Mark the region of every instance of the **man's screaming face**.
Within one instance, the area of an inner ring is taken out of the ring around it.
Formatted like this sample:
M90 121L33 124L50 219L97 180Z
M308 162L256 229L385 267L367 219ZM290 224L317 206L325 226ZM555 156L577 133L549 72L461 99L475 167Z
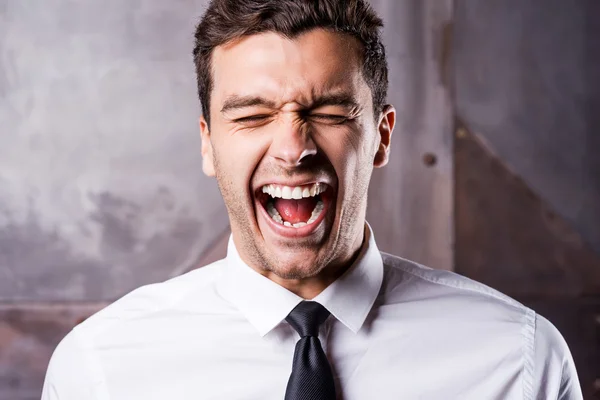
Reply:
M210 127L201 119L203 146L204 172L216 177L227 208L235 244L243 260L256 270L285 279L313 278L349 261L362 243L368 186L373 167L385 165L394 116L390 110L375 121L371 92L361 73L361 48L358 40L346 35L315 29L290 40L275 33L265 33L249 36L216 48L212 58L213 89L211 94Z

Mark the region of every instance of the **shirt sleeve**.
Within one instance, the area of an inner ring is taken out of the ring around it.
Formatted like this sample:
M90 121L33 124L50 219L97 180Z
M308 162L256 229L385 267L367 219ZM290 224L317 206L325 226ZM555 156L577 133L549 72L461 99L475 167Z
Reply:
M534 372L533 377L534 399L582 400L583 397L574 362L567 344L562 336L555 326L542 316L536 314L536 321L534 341Z
M98 396L98 386L101 382L101 377L94 376L89 360L88 350L79 342L76 331L71 331L59 344L54 351L50 360L46 374L42 392L41 400L101 400Z

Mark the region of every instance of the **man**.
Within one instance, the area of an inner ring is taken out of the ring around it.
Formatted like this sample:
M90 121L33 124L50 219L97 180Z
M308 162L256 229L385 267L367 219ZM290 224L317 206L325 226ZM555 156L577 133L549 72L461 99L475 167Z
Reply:
M453 273L433 270L377 250L373 232L365 221L367 190L373 168L386 165L397 112L386 103L387 67L379 32L382 22L362 0L213 0L197 29L194 54L203 116L200 121L204 173L216 177L228 211L232 233L226 259L176 278L135 290L76 327L59 345L51 360L42 396L44 400L126 399L582 399L573 360L562 337L547 320L503 294Z

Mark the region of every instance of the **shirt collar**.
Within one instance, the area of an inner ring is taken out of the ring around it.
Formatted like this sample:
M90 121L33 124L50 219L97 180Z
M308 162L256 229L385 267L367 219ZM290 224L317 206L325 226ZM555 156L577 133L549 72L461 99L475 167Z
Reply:
M237 308L258 331L262 337L282 322L285 318L303 299L255 271L242 261L230 236L224 270L217 284L219 293ZM355 333L360 330L379 292L383 278L383 262L369 224L365 223L365 238L359 254L352 266L341 276L312 300L320 303L338 320Z

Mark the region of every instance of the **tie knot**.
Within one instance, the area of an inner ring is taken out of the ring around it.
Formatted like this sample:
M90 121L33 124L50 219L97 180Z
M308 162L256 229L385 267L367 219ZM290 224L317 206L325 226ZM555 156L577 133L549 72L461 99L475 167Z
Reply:
M297 332L302 337L311 336L318 337L319 327L327 318L330 314L328 310L319 303L312 301L303 301L294 308L286 318L286 320Z

